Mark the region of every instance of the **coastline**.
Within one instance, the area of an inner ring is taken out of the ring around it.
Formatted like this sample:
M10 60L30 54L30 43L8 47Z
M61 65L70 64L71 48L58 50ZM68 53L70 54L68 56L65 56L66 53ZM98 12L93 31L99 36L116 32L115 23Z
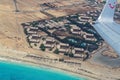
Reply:
M80 73L76 72L74 71L76 71L74 66L76 65L72 65L63 63L56 61L52 61L50 60L50 61L42 59L35 59L37 58L34 59L30 57L25 57L28 55L34 55L39 57L46 58L46 57L50 59L51 59L52 58L47 56L51 56L51 54L47 53L46 54L42 52L41 52L38 54L42 53L40 54L42 55L35 54L30 54L30 51L29 53L27 52L17 50L6 48L8 47L4 47L0 45L0 52L1 50L0 55L0 60L3 61L13 62L14 63L15 62L16 63L29 64L27 65L39 66L37 67L42 66L44 66L49 67L53 69L62 70L67 72L71 74L75 74L75 75L79 76L83 77L82 76L89 79L90 80L97 80L91 77L93 76L89 76L88 74L88 76L85 74L83 74L84 71ZM42 54L46 55L44 57ZM53 58L52 59L56 59L54 58ZM97 78L96 76L95 78ZM71 67L68 67L69 66Z
M102 65L95 64L92 62L86 61L84 62L79 60L77 61L73 59L71 59L68 63L66 62L62 62L58 60L61 58L55 57L51 57L52 55L51 53L47 53L39 52L39 54L35 54L34 52L34 54L29 52L29 53L27 52L19 51L11 49L3 48L1 46L0 51L1 51L0 54L0 59L1 61L5 61L25 64L33 66L37 66L39 67L43 66L44 67L48 67L53 69L65 71L71 74L83 77L83 78L87 78L89 80L119 80L120 78L120 68L110 68L105 66L101 64ZM79 64L75 64L70 62L74 62L74 61L78 63L81 63ZM34 56L36 57L27 56L30 55Z
M0 56L0 61L4 61L9 63L22 64L26 64L24 65L29 67L30 66L34 67L38 68L36 67L41 68L39 67L47 68L48 70L48 68L52 70L63 72L64 72L71 75L78 77L84 78L88 80L101 80L94 77L90 76L80 73L76 72L71 70L65 69L58 67L53 66L45 64L39 63L34 62L20 59L8 57L2 56Z
M39 66L35 65L37 66L33 65L24 63L18 63L13 61L11 62L9 61L8 63L8 61L4 59L4 61L1 57L0 59L0 63L3 64L11 65L15 66L20 67L31 69L41 71L41 70L47 72L45 71L56 74L60 74L64 75L65 73L65 76L70 76L72 78L78 79L82 80L80 79L85 80L89 80L87 78L80 76L74 75L76 74L69 73L66 71L61 70L59 69L55 69L51 67L40 65ZM1 59L2 59L2 60L1 61Z

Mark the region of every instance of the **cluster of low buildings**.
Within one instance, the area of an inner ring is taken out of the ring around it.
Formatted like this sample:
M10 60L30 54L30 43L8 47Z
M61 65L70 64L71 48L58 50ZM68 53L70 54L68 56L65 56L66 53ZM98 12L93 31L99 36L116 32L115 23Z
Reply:
M74 57L79 57L79 58L83 58L86 57L85 50L83 48L75 48L75 47L71 47L69 44L64 44L64 43L61 43L57 45L58 50L59 49L60 54L65 55L66 53L68 56L71 53L74 55ZM68 54L67 53L68 53Z
M79 16L75 18L77 18L76 21L77 22L81 24L86 24L87 21L88 23L92 24L97 20L99 15L100 15L101 11L101 9L98 10L88 11L84 13L80 14L77 14ZM73 15L69 17L76 16L76 14L74 15Z
M56 40L54 38L48 37L43 41L44 46L49 50L51 49L52 50L56 45Z
M76 36L83 36L84 39L90 41L95 41L93 42L97 41L97 40L94 35L95 34L88 33L83 31L82 29L75 25L69 25L72 27L70 31L72 32L70 33Z
M73 23L69 20L67 18L71 16L63 17L47 20L37 21L36 21L38 24L34 26L30 23L34 23L35 22L30 22L23 25L27 40L32 48L35 48L40 49L41 44L43 44L47 52L48 51L54 52L57 48L59 52L59 53L63 55L69 54L68 55L72 53L74 57L78 57L85 58L86 56L86 52L88 52L87 50L81 47L77 48L79 47L72 46L68 43L64 43L58 40L52 35L53 33L58 31L59 34L64 34L65 32L64 38L70 36L78 36L82 37L83 40L95 42L97 41L97 39L94 35L94 34L86 32L81 29L82 25L81 27ZM81 21L83 23L89 22L91 19L92 21L91 17L88 17L84 16L90 14L90 12L89 12L88 12L84 14L81 14L81 16L78 16L79 21ZM66 27L67 24L69 27L69 31ZM60 36L60 35L58 36L62 37L64 36ZM57 37L58 34L56 34Z
M95 34L92 34L84 32L83 38L86 40L91 41L95 41L93 42L97 41L97 40L94 35Z
M82 32L81 28L77 27L79 26L73 25L69 25L72 27L71 30L70 30L73 35L77 35L80 36Z

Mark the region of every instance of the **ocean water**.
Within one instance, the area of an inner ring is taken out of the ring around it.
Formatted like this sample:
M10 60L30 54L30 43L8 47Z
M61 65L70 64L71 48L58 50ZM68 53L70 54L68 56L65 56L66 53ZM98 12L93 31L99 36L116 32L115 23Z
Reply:
M74 75L74 76L71 74L66 73L68 72L61 71L57 71L49 68L44 68L42 67L38 68L38 67L27 66L23 64L19 64L4 62L0 62L0 80L87 80L87 79L79 77Z

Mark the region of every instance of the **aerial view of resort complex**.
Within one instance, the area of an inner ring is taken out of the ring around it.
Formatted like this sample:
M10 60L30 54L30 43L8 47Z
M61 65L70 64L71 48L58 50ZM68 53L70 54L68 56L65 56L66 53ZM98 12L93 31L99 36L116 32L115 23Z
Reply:
M0 80L120 80L120 0L0 0Z

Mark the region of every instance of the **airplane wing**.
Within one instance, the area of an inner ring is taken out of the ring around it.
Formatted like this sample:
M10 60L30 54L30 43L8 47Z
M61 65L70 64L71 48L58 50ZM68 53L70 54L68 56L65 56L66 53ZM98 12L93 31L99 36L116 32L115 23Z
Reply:
M117 31L114 30L116 29L111 29L110 27L109 25L108 27L109 23L105 24L107 23L103 23L101 22L96 24L95 23L94 27L96 30L107 43L120 55L120 30L119 32ZM114 26L110 26L113 27L114 28ZM120 29L120 26L119 27Z
M113 49L120 55L120 24L117 24L116 21L115 23L113 19L115 10L116 2L118 1L114 0L107 0L107 1L103 10L101 14L98 19L93 26L100 35Z

